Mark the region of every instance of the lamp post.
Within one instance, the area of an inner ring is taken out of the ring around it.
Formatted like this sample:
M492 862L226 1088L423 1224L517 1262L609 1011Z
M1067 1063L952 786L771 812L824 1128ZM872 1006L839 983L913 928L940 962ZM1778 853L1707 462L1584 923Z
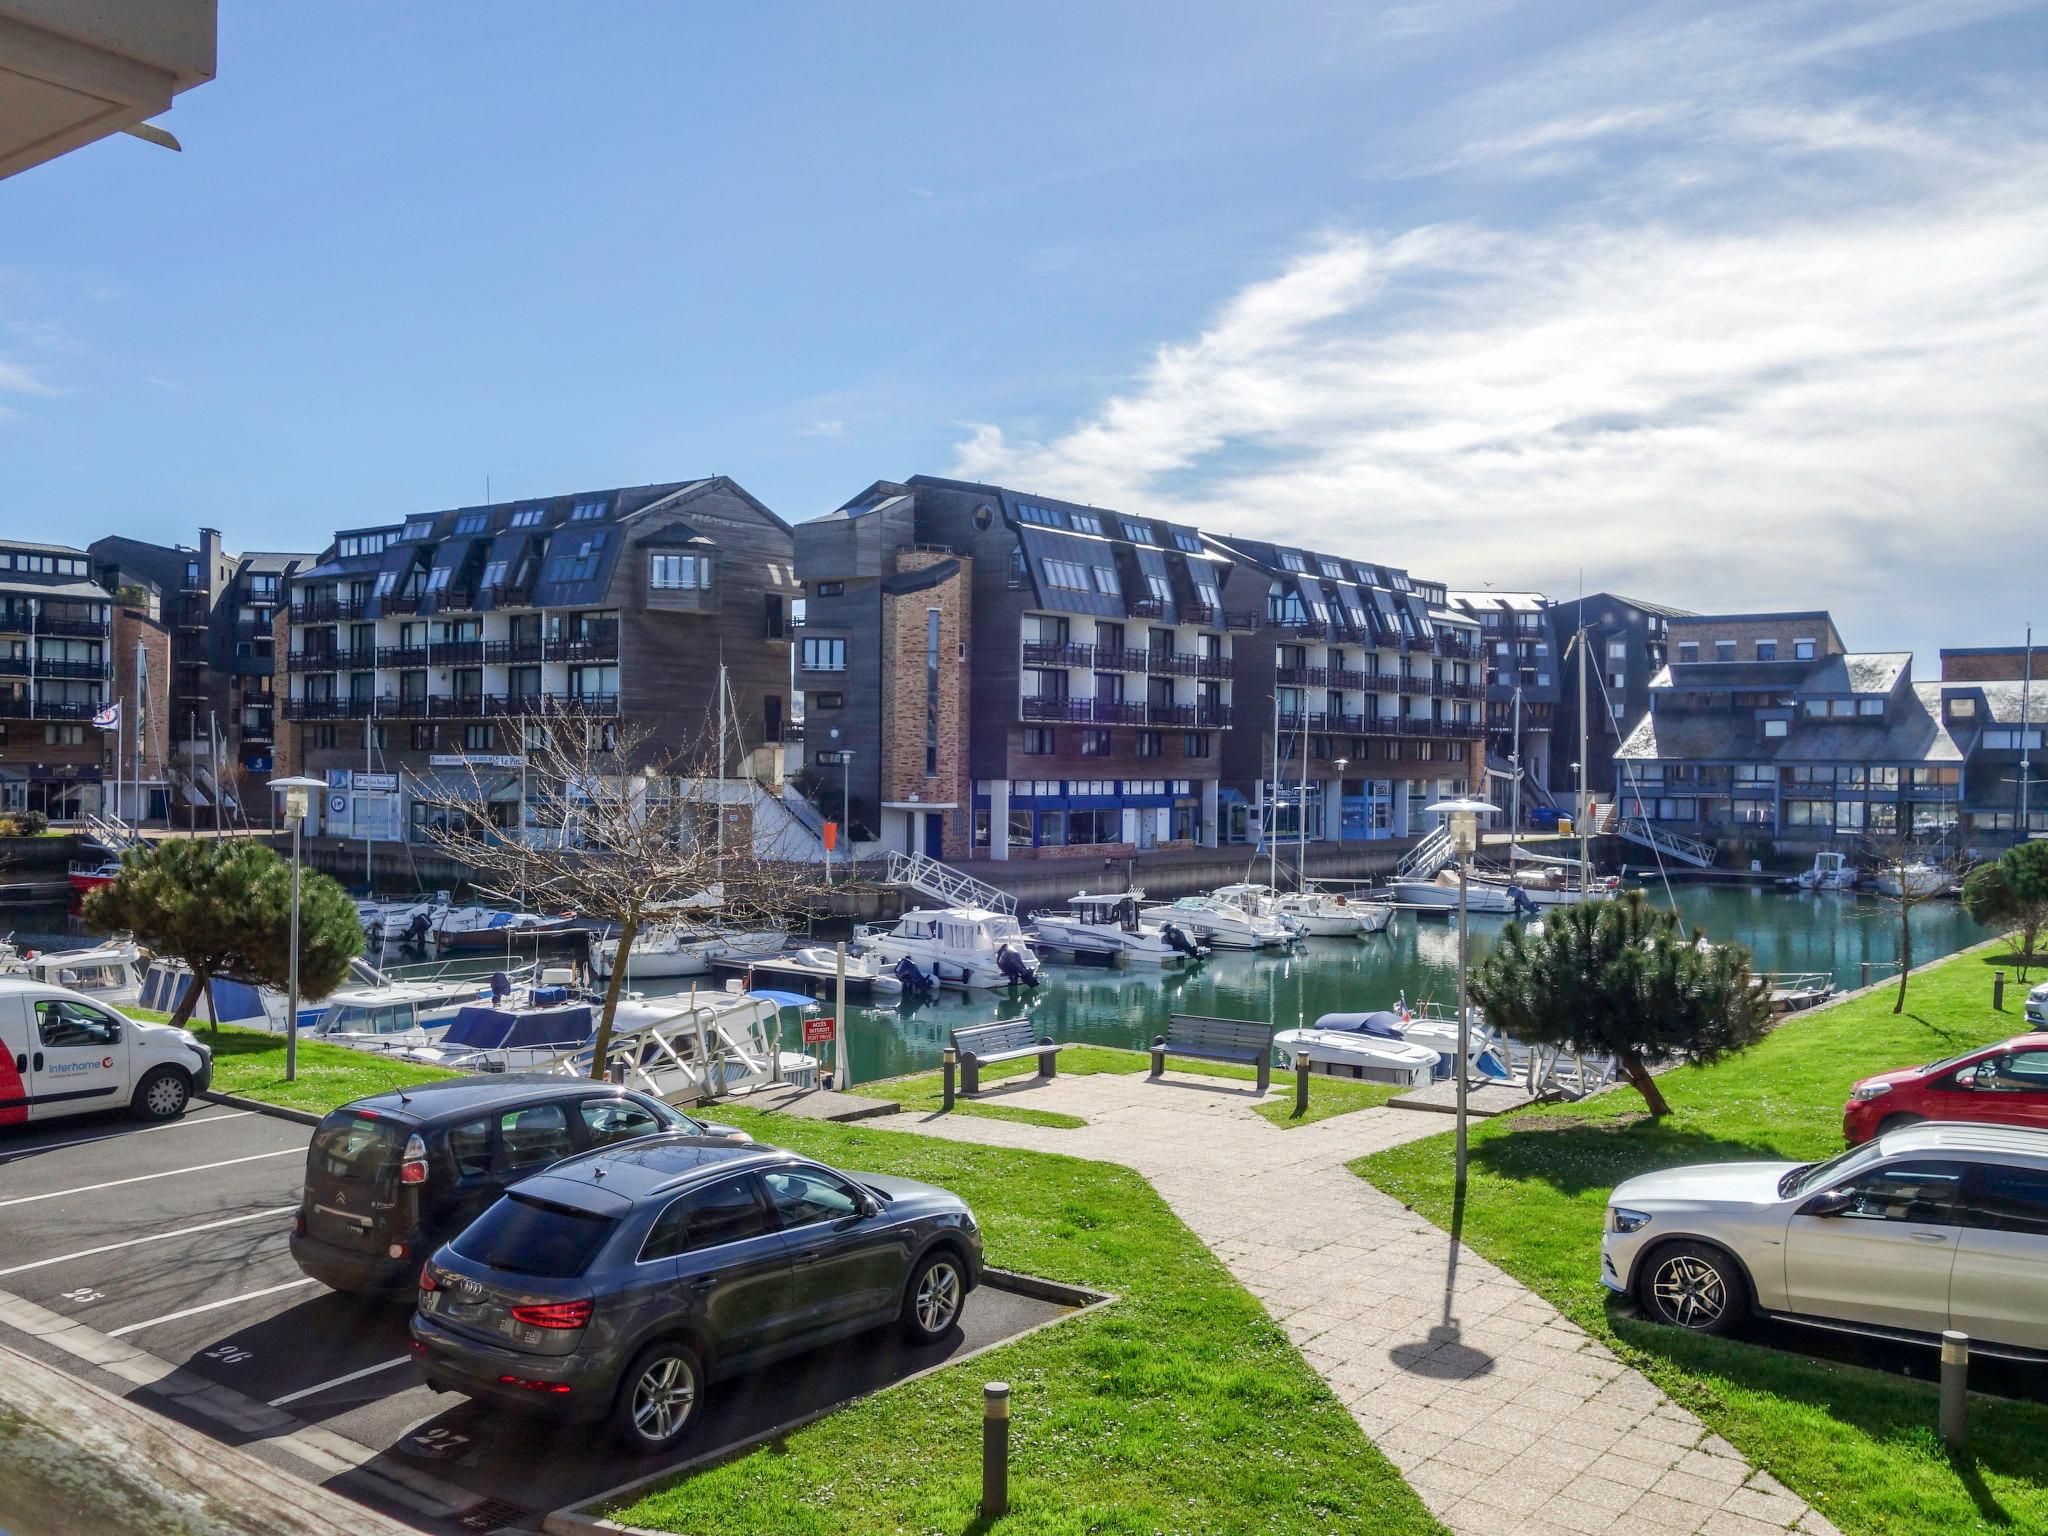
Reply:
M842 779L842 830L847 844L846 863L847 874L851 877L855 867L853 857L853 842L851 834L850 765L854 754L852 749L841 749Z
M1349 761L1348 757L1339 757L1334 761L1337 772L1336 815L1337 819L1336 840L1341 843L1343 839L1345 793L1344 776ZM1329 838L1329 807L1325 805L1325 838Z
M1465 1186L1467 1169L1467 1125L1470 1034L1468 991L1468 884L1470 863L1478 845L1478 817L1496 812L1497 808L1481 800L1466 798L1437 802L1426 809L1448 817L1452 844L1459 862L1458 945L1458 1019L1457 1023L1455 1184L1461 1194Z
M310 809L310 795L327 787L323 780L304 776L270 779L269 788L284 793L286 814L292 824L292 873L289 927L289 969L285 1080L295 1080L297 1019L299 997L301 846L303 823Z

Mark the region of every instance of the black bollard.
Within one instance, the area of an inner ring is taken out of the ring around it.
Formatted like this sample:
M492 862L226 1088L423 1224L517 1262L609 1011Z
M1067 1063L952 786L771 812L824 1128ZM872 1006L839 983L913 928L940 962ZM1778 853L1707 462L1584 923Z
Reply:
M1000 1518L1008 1512L1008 1474L1009 1460L1010 1386L1003 1382L989 1382L984 1388L983 1485L980 1514L985 1521Z
M1993 1006L1994 1010L2003 1011L2003 999L2005 987L2005 972L2001 970L1994 970Z
M944 1050L942 1062L942 1111L952 1111L955 1105L958 1058L957 1049L949 1044Z
M1305 1049L1295 1057L1295 1086L1294 1115L1298 1117L1306 1114L1308 1105L1310 1068L1307 1053Z
M1945 1329L1940 1338L1939 1432L1944 1443L1953 1450L1960 1450L1965 1444L1967 1433L1967 1381L1969 1357L1969 1342L1967 1333Z

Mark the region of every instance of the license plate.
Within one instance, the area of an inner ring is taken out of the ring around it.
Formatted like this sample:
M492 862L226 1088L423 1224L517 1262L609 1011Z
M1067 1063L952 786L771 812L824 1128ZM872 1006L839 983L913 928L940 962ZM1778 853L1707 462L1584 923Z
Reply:
M361 1230L369 1228L372 1224L370 1218L336 1208L316 1203L313 1208L316 1214L325 1215L347 1223Z

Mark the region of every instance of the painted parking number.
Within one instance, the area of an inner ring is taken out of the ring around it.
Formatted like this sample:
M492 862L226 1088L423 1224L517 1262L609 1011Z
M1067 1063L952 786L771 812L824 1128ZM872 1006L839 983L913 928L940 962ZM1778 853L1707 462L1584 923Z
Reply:
M440 1459L454 1456L471 1443L471 1437L442 1428L434 1428L409 1437L409 1443L418 1455Z
M105 1292L90 1288L80 1288L61 1293L61 1299L81 1304L90 1303L104 1298Z
M245 1349L233 1343L225 1343L205 1352L204 1358L220 1361L224 1363L237 1364L245 1362L253 1357L253 1352Z

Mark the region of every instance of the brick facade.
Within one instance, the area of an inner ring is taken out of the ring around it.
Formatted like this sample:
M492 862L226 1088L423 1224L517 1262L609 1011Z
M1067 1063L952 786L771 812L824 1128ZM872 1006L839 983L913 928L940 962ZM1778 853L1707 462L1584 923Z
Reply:
M2021 645L2007 648L1943 649L1940 654L1942 682L2021 681L2027 674L2027 649ZM2048 648L2037 647L2032 650L2031 675L2035 683L2048 684Z
M915 548L897 551L893 560L895 580L883 583L880 663L884 680L881 743L881 799L886 810L916 817L915 804L944 804L943 855L949 859L968 857L971 839L971 784L966 757L970 739L969 705L972 695L972 652L966 643L972 627L972 560L945 552ZM931 639L930 614L938 614L937 661L936 761L927 753L928 655ZM942 566L951 568L929 586L903 580Z
M1668 621L1668 660L1710 662L1721 660L1749 662L1774 658L1759 654L1757 642L1775 642L1775 659L1782 661L1798 659L1797 641L1813 641L1813 656L1841 654L1847 650L1830 616L1823 611L1796 613L1674 617ZM1722 642L1732 642L1732 653L1720 649ZM1686 648L1696 644L1697 655Z

